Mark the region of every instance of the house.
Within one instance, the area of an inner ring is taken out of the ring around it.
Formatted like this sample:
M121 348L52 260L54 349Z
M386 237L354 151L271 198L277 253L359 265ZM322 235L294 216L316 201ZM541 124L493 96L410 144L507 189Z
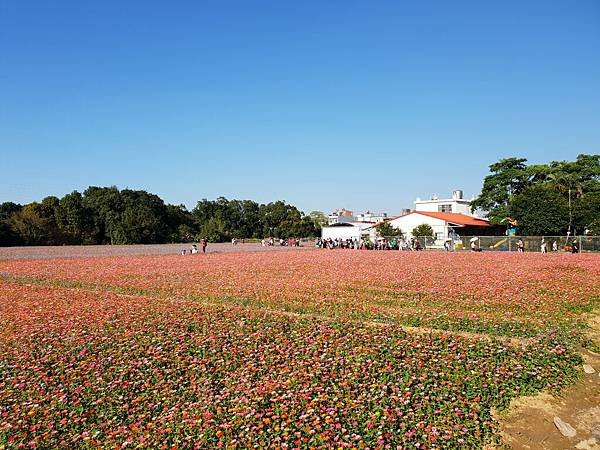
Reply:
M412 238L412 230L416 227L422 224L429 224L433 229L436 246L442 246L446 239L455 239L457 235L470 236L484 235L489 234L492 228L487 220L469 215L458 213L445 212L413 211L413 212L393 218L388 221L393 227L401 230L406 238ZM371 239L375 238L378 224L376 224L369 230L371 234Z
M332 213L328 216L328 225L332 225L340 223L345 223L352 222L356 221L356 220L352 211L342 208L341 210L337 210Z
M365 213L359 214L355 217L358 222L370 222L377 223L382 222L388 220L388 215L384 212L379 214L371 213L368 209Z
M439 199L435 194L428 200L422 200L417 198L415 202L415 211L426 212L433 212L450 213L463 214L469 216L474 216L470 208L470 201L463 198L463 190L454 190L451 198L445 199Z

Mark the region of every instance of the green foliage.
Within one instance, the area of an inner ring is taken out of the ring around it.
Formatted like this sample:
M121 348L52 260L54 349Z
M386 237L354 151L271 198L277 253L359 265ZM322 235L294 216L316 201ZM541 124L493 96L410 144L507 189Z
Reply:
M211 201L204 199L198 202L192 213L193 221L201 236L206 237L212 241L226 241L232 238L260 238L266 236L271 236L279 238L316 236L317 232L314 222L309 216L304 216L297 208L282 201L278 201L262 205L250 200L229 200L220 196L217 200Z
M415 227L412 231L412 235L415 237L432 237L434 236L434 232L431 226L427 224L422 224Z
M55 212L56 222L64 237L66 242L77 244L90 244L94 243L93 236L93 214L89 207L84 206L83 195L76 191L64 196L59 202L58 208Z
M308 216L310 217L313 222L316 229L320 229L328 225L328 220L327 215L320 211L311 211Z
M513 198L510 207L510 213L518 222L519 234L539 236L544 235L560 235L565 234L569 224L569 215L567 202L563 196L557 192L552 190L548 187L541 185L538 185L527 188Z
M10 202L5 202L0 205L0 246L13 246L22 244L22 241L16 231L11 226L10 218L22 209L21 205Z
M590 235L599 236L600 234L600 190L593 192L585 192L578 198L573 201L573 222L574 228Z
M507 215L509 201L512 195L517 194L529 184L529 179L530 175L525 164L527 160L523 158L510 158L503 159L496 163L489 166L492 174L485 177L481 194L478 198L471 202L471 206L472 210L481 209L488 212L488 216L492 223L500 223Z
M487 212L491 223L496 224L504 223L506 217L513 216L519 221L519 234L529 234L537 229L539 235L542 230L564 231L571 227L572 231L580 234L594 225L600 218L600 201L597 196L600 191L600 155L579 155L575 161L554 161L547 164L526 166L526 159L513 158L503 159L490 166L491 174L485 177L481 193L478 198L471 202L472 210L481 209ZM553 203L545 206L533 197L539 194ZM526 211L528 205L537 211ZM554 191L557 195L552 195L549 191Z
M27 245L36 245L47 244L50 236L53 234L50 222L45 216L46 211L40 203L33 202L25 206L19 211L11 216L9 220L10 226L19 236L23 243Z
M403 233L400 229L396 228L388 221L381 223L377 226L377 234L381 237L391 237L402 236Z
M166 205L160 197L141 190L119 189L115 187L99 187L91 186L82 193L74 191L61 198L50 196L43 199L41 203L34 202L23 207L12 202L0 203L0 245L95 244L145 244L171 242L188 242L203 238L213 242L227 241L233 238L260 238L265 236L284 237L311 237L317 235L318 229L312 217L306 216L295 207L280 201L260 205L252 200L231 200L221 197L213 201L202 199L191 213L184 205Z

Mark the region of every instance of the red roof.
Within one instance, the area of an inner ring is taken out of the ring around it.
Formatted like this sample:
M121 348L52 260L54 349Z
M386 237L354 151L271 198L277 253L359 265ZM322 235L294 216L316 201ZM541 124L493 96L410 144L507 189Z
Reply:
M384 223L390 222L399 218L405 217L411 214L420 214L439 219L460 226L475 226L486 227L490 226L489 221L485 219L478 218L458 213L438 212L414 211L407 214L393 217L383 222L379 222L373 226L376 227Z
M490 226L489 221L460 213L438 212L414 211L409 214L416 213L435 218L458 225L465 226L475 226L486 227Z

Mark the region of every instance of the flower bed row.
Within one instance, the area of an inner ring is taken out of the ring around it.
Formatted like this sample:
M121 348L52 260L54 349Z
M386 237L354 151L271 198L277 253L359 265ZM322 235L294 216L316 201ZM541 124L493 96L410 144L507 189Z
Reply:
M531 336L559 329L563 334L576 333L582 327L581 312L592 309L600 297L600 259L598 255L487 253L479 254L331 251L316 251L298 252L210 254L193 257L125 257L35 261L0 261L0 272L7 278L77 287L167 297L179 297L321 315L330 317L390 321L403 324L513 336Z
M265 312L261 309L231 305L209 306L185 297L126 296L111 292L6 282L0 282L0 447L17 448L89 447L188 448L459 448L478 448L495 436L491 407L507 405L511 398L546 388L556 389L575 378L579 357L550 335L522 345L493 340L457 337L441 333L422 335L407 334L397 325L362 324L344 319L322 319Z

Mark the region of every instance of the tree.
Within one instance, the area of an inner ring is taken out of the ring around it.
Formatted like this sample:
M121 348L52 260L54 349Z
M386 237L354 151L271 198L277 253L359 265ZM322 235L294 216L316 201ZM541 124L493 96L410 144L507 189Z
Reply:
M573 227L575 232L579 234L587 233L587 234L596 236L600 235L600 191L595 192L588 192L573 202Z
M402 231L398 228L395 227L388 221L381 223L377 225L377 234L381 237L395 237L403 235Z
M18 235L20 239L27 245L42 245L47 243L47 238L52 231L48 221L44 216L44 209L40 203L34 202L24 206L21 210L11 216L9 220L10 226Z
M280 238L285 238L295 236L297 231L296 227L302 219L302 214L297 208L282 201L277 201L260 206L259 210L263 236L272 236Z
M492 224L503 223L504 219L517 213L527 217L528 225L521 224L520 232L545 229L542 223L553 224L548 227L554 230L559 228L569 232L581 233L587 225L600 218L600 212L593 201L589 206L589 215L583 205L588 202L584 197L600 191L600 155L591 155L579 154L575 161L553 161L547 164L525 165L526 159L518 158L504 159L490 166L491 174L485 177L481 194L471 204L472 211L478 208L488 212L488 217ZM522 196L541 194L545 198L553 198L554 206L563 204L563 201L544 190L537 190L538 186L555 192L566 201L566 209L558 208L545 208L534 198L528 199ZM561 224L566 223L566 227L558 224L555 214L561 211L566 215L559 220ZM536 211L527 211L522 207L526 204L541 208ZM549 216L544 217L537 214L545 211ZM518 204L513 204L516 198ZM540 216L534 219L534 215Z
M324 212L318 211L311 211L308 216L310 217L313 222L316 229L320 229L327 226L328 224L328 219Z
M191 242L197 233L197 231L194 226L194 222L192 214L187 209L184 205L177 205L177 206L168 204L166 207L166 223L168 231L168 236L167 240L170 242Z
M115 186L109 187L99 187L91 186L83 192L82 206L91 212L92 229L90 231L90 240L97 244L116 243L113 237L117 238L118 218L122 209L120 192Z
M528 160L524 158L510 158L500 160L500 161L489 166L490 170L492 174L485 177L481 193L470 205L472 210L481 209L488 212L488 217L491 223L498 224L508 216L508 210L511 197L521 192L525 187L529 185L529 179L532 174L524 163Z
M214 241L223 241L233 238L262 237L268 235L280 237L306 237L317 235L314 219L305 215L294 206L281 201L261 205L251 200L230 200L220 197L212 201L205 199L199 201L191 213L182 205L166 205L159 196L141 190L119 189L115 186L109 187L90 186L81 194L76 190L60 199L50 195L38 203L33 203L24 207L8 202L0 204L0 245L35 244L145 244L169 242L188 242L198 236Z
M567 200L560 194L547 186L541 185L537 185L528 188L513 198L510 207L510 215L516 219L518 223L519 234L524 235L534 235L538 236L549 235L562 235L567 231L569 224L569 212Z
M22 242L18 234L12 229L10 221L11 217L22 209L22 205L11 202L5 202L0 205L0 246L10 246L22 244Z
M11 202L5 202L0 204L0 220L5 220L10 219L11 216L21 210L23 206L22 205Z
M149 244L166 242L168 234L167 223L167 209L162 199L156 195L142 190L132 190L126 189L121 191L121 203L123 208L117 220L117 228L122 233L119 240L114 243L131 244Z
M419 225L412 230L412 236L417 237L432 237L434 236L434 232L432 227L428 224L423 223Z
M77 191L64 195L60 200L59 205L55 213L57 225L61 231L65 242L77 244L90 244L94 243L93 232L94 232L93 213L89 208L85 207L82 194Z
M223 221L220 217L212 217L203 224L197 237L197 240L206 239L211 242L222 242L228 240L228 234L225 229L225 225Z

